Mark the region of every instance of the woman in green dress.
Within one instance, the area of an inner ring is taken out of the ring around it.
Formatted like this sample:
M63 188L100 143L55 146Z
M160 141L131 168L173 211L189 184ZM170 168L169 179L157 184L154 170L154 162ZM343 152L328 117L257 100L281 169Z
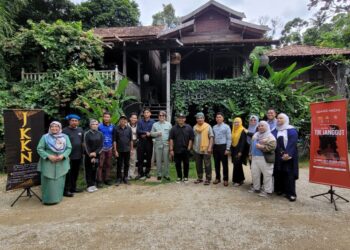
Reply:
M62 199L64 189L66 174L70 168L69 161L69 156L71 152L72 147L68 136L62 133L62 126L60 122L55 121L50 124L49 131L47 134L43 135L37 147L37 151L40 157L38 165L38 169L41 173L41 181L42 199L43 203L47 205L51 204L55 204L59 203Z

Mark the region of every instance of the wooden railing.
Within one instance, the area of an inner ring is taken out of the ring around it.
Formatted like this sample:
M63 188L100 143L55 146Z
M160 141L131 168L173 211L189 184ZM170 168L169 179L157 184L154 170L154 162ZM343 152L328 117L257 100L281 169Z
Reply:
M125 77L122 73L118 71L118 65L117 67L116 65L115 70L91 70L90 69L89 74L96 77L96 76L113 81L118 85L119 81ZM60 73L59 72L47 73L49 72L27 73L23 68L21 72L21 77L22 81L33 81L38 82L42 81L46 79L54 78L58 77ZM135 84L132 80L128 79L130 81L126 90L126 94L136 96L139 101L141 98L140 89L139 85Z

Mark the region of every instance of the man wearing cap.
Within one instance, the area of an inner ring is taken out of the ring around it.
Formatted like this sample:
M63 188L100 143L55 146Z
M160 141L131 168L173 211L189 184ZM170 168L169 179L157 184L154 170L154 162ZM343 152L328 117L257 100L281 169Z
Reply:
M139 120L137 126L137 132L139 141L138 142L137 152L138 174L137 179L141 179L150 178L151 162L153 151L153 143L151 135L151 130L154 123L154 120L150 118L151 116L151 112L149 108L144 108L143 113L143 119ZM144 160L146 160L146 169L144 172Z
M194 141L193 148L195 153L195 157L197 174L197 180L194 182L197 184L203 182L203 164L204 164L206 179L204 182L204 185L209 185L211 181L212 172L211 161L212 148L214 135L213 131L210 125L205 122L205 118L204 113L199 112L195 115L197 123L193 128L194 132Z
M189 166L189 152L192 147L194 136L193 130L191 126L185 123L187 117L182 113L177 114L177 124L170 129L169 142L169 146L170 156L174 158L177 174L177 178L176 182L179 183L182 181L186 184L188 182ZM181 164L183 164L183 173L182 168Z
M68 136L71 142L72 146L72 150L69 157L70 159L70 169L66 176L65 187L64 192L64 196L69 197L73 197L73 193L83 191L77 189L76 185L79 174L79 171L81 163L83 152L82 144L83 142L83 128L79 127L80 117L75 114L71 114L65 117L69 121L69 126L64 128L62 132Z
M117 175L116 186L119 186L122 182L129 185L128 176L129 168L130 154L133 150L132 136L132 132L131 128L127 124L127 117L122 114L119 120L119 125L115 127L114 132L113 138L113 142L114 154L117 159ZM123 177L122 174L122 167L123 169Z
M163 176L163 178L170 181L169 172L169 134L172 127L170 123L166 119L166 111L160 111L158 117L159 121L153 124L151 132L151 136L155 138L155 143L154 145L156 158L157 170L157 180L161 180ZM164 161L164 166L162 169L162 164Z

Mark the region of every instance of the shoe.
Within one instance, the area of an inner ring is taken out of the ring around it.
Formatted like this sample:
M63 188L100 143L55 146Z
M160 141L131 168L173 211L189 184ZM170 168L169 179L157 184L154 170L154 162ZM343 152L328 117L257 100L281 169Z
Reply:
M233 183L233 187L238 187L242 185L244 183L242 182L240 183Z
M198 184L203 182L203 180L202 179L198 179L193 183Z
M157 179L159 181L161 181L162 177L160 176L158 176Z
M261 191L256 190L252 187L247 191L250 193L258 193Z
M275 193L279 196L283 195L283 192L281 191L279 191Z
M91 193L96 191L93 186L91 186L87 188L87 192Z
M216 185L217 184L221 183L222 182L218 179L217 179L212 183Z
M204 185L210 185L210 180L205 180Z
M103 182L106 183L104 184L108 186L113 185L113 184L111 180L107 180Z
M264 191L261 191L258 195L258 196L266 198L268 198L268 194Z
M97 188L103 188L103 186L102 182L97 182Z
M74 197L74 194L69 191L65 191L63 195L63 196L68 197Z
M119 186L121 184L121 180L120 179L116 179L118 180L116 181L115 186Z
M176 183L181 183L182 179L181 178L177 178L176 181Z
M148 172L148 174L146 174L146 178L148 179L152 177L151 176Z
M141 179L141 176L139 175L138 174L135 178L135 180L137 180Z
M188 182L188 178L184 178L183 181L186 185Z
M163 176L165 177L163 177L166 181L170 181L171 180L170 177Z
M145 176L143 176L138 179L140 180L146 180L147 177Z
M124 178L123 181L124 184L129 185L130 185L130 183L128 179L129 178Z
M295 202L296 200L296 196L289 196L287 197L290 202Z
M98 188L96 186L92 186L92 187L94 191L98 191Z
M228 185L228 181L224 181L224 184L223 184L226 188Z

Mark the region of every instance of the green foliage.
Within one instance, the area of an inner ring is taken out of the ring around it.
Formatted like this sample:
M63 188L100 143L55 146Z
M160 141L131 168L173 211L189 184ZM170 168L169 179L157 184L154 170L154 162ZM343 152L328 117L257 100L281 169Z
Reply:
M152 26L153 25L165 25L168 27L173 27L179 24L179 18L175 16L175 10L172 4L171 3L166 5L164 3L163 6L163 11L158 12L152 16L153 20Z
M124 77L119 83L116 89L113 90L105 85L103 79L97 79L99 85L103 95L99 98L92 99L86 96L79 95L80 106L75 106L83 113L87 115L87 117L96 119L102 122L102 116L105 111L109 111L111 114L111 120L112 124L116 124L122 114L124 114L123 108L126 102L131 101L136 101L136 97L126 95L125 91L128 85L128 79Z
M138 4L133 0L89 0L76 6L74 16L74 20L81 20L83 24L84 28L106 27L127 26L135 26L139 24L140 10L139 12Z
M308 22L299 18L294 18L294 19L286 23L281 33L282 34L281 41L284 44L301 44L302 42L302 35L301 30L308 25Z
M66 68L72 65L83 65L91 67L102 62L103 52L102 43L91 31L87 32L83 32L81 22L66 23L60 20L52 24L48 24L44 22L37 23L29 22L31 27L28 29L24 28L15 34L15 36L6 40L4 46L4 50L5 54L8 59L9 69L13 72L17 73L17 78L19 71L22 67L31 72L35 71L58 70Z
M32 20L33 22L37 22L44 21L48 23L52 23L59 19L67 21L71 20L72 15L72 11L74 10L74 4L69 0L25 0L25 5L21 8L19 12L16 16L15 20L19 25L24 26L28 26L27 20Z

